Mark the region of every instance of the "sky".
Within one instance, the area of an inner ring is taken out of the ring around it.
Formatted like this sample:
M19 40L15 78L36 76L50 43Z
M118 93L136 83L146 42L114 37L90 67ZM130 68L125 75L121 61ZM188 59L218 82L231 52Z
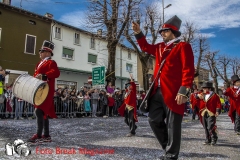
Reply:
M164 0L164 6L170 4L172 5L164 10L165 16L165 21L175 15L176 15L181 19L183 23L187 21L193 22L199 29L201 33L207 36L210 44L210 51L219 51L219 53L232 57L240 57L240 0ZM54 15L54 19L62 22L79 28L84 29L83 25L85 17L85 13L87 9L86 6L89 2L86 0L43 0L12 0L12 5L38 14L43 15L48 12ZM160 9L162 9L162 0L152 0L152 2L159 6Z
M172 17L172 16L177 15L183 22L187 21L191 21L199 28L201 33L207 36L209 39L211 50L214 51L219 50L223 54L235 57L240 57L240 0L175 0L164 0L164 7L171 3L170 7L165 9L165 20ZM54 15L54 19L73 26L83 29L83 25L85 16L86 6L89 2L86 0L43 0L12 0L12 5L38 14L43 15L48 12ZM152 0L160 7L158 8L162 8L162 0Z

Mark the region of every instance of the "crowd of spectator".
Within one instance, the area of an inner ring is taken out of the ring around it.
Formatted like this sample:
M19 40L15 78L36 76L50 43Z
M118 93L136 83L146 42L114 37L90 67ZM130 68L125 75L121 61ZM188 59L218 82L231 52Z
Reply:
M74 88L57 88L54 94L54 102L56 114L60 118L88 117L101 117L106 118L119 116L118 112L118 108L123 104L124 98L125 90L112 86L110 82L104 89L95 89L84 86L77 90ZM9 87L5 88L2 94L0 94L0 118L3 119L9 118L16 119L30 119L35 118L34 113L34 106L31 104L13 95L11 84ZM145 92L138 92L136 96L137 96L137 104L138 108L143 99L145 95ZM141 115L141 112L137 112Z

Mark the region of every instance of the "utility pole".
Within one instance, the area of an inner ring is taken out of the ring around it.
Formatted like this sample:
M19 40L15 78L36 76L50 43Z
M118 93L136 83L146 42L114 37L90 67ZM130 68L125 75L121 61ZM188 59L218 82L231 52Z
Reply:
M164 5L164 0L162 0L162 4L163 12L163 16L162 20L163 18L163 23L161 24L164 24L164 9L165 9L171 6L173 4L168 4L165 8Z

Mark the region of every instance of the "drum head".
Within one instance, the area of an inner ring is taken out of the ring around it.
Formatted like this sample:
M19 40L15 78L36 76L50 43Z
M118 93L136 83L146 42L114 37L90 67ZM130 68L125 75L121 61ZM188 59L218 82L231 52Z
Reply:
M33 102L34 102L34 104L38 106L42 104L45 100L48 95L49 89L49 85L47 83L43 83L45 84L40 85L38 89L36 90Z

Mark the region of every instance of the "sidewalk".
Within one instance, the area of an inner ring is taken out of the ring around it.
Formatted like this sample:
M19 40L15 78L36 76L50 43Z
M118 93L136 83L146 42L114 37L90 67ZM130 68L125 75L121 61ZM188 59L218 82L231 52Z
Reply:
M54 160L58 159L71 160L73 159L86 160L157 160L163 152L153 133L150 128L146 117L139 117L138 129L135 137L125 137L129 130L123 121L123 117L119 117L105 118L100 117L96 118L85 118L63 119L50 119L50 130L53 142L39 145L31 145L32 154L26 157L12 156L5 155L5 143L12 142L16 139L21 139L25 141L36 132L36 120L0 120L0 159L26 159L37 159ZM202 144L205 139L204 131L199 121L192 121L190 116L184 118L182 128L182 142L179 160L203 160L207 159L230 160L240 160L240 137L235 134L233 130L233 125L229 117L225 114L219 116L217 122L219 133L219 140L216 146L207 146Z

